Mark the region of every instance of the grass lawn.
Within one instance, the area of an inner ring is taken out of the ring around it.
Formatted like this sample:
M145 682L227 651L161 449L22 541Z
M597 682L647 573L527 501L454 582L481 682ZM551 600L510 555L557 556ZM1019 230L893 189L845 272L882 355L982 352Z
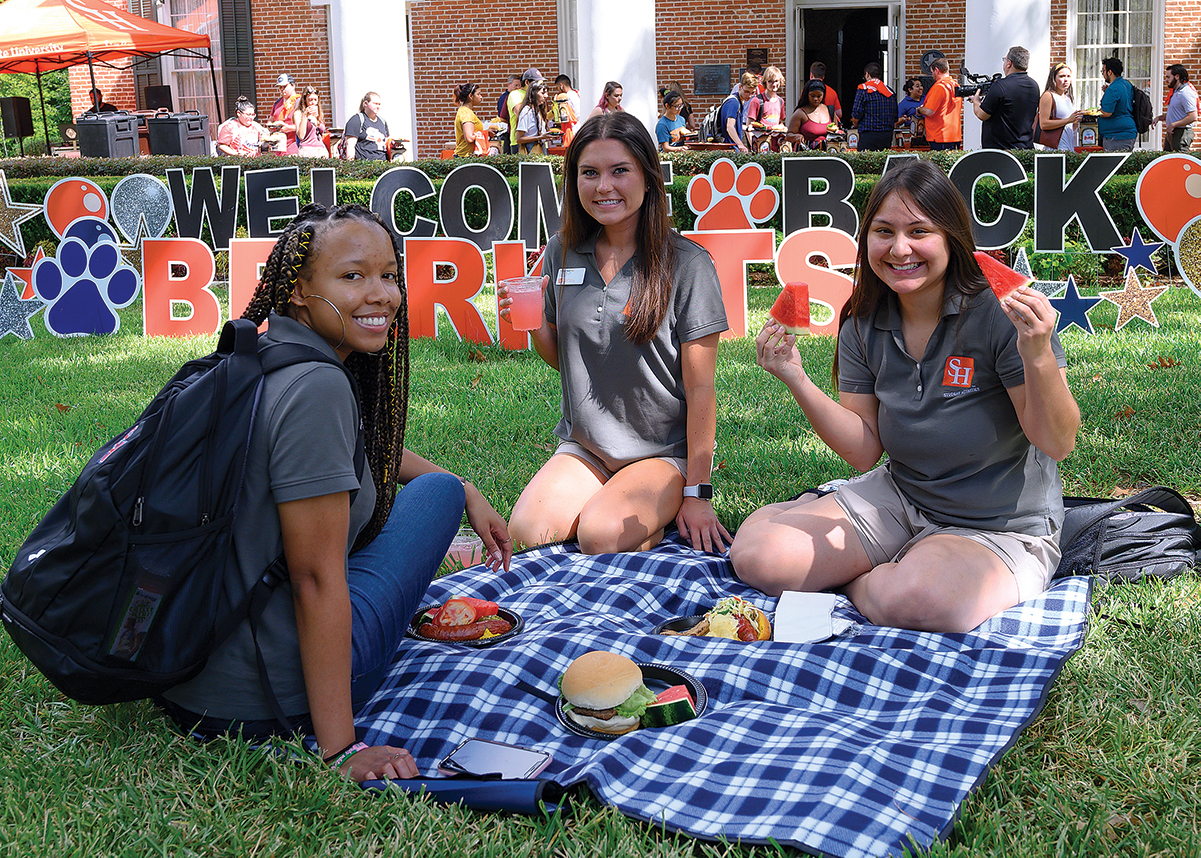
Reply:
M224 740L201 748L177 736L148 702L89 708L64 699L2 634L0 645L0 755L5 769L0 804L0 855L223 855L606 856L774 855L792 850L705 843L632 821L586 797L571 818L533 819L444 809L404 796L369 797L316 763L296 764ZM1073 855L1189 856L1201 854L1201 590L1196 573L1170 581L1097 588L1087 644L1066 666L1041 715L965 804L948 841L932 849L933 856L1018 856ZM123 331L111 337L57 340L35 324L35 341L0 340L0 462L7 489L0 493L0 560L5 570L31 527L72 481L95 448L128 424L183 360L212 350L213 339L173 340L139 337L140 307L123 313ZM1084 417L1076 448L1061 467L1067 494L1116 496L1148 484L1171 484L1196 503L1201 497L1201 298L1175 287L1154 303L1159 329L1137 320L1115 333L1116 307L1100 304L1092 316L1096 334L1064 333L1070 380ZM473 480L504 515L552 448L559 398L558 378L535 355L467 344L448 335L412 344L413 374L407 446ZM852 471L813 435L783 386L755 366L753 339L724 342L718 364L719 407L716 508L731 531L756 507ZM800 345L811 375L828 386L833 339L812 337ZM752 329L757 330L777 290L757 287L749 294Z

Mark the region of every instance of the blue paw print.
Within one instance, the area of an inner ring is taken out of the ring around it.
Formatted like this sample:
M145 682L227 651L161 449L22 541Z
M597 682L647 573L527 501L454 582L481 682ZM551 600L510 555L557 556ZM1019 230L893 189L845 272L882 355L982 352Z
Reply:
M116 310L132 303L140 290L136 269L124 264L111 227L98 218L82 218L71 225L54 258L41 259L32 271L33 287L40 298L48 304L44 317L45 326L54 336L65 337L115 333L121 325Z

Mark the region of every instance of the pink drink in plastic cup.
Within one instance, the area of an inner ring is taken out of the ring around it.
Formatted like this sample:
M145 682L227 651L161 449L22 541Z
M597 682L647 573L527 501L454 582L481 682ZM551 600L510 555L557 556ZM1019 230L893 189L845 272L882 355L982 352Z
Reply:
M470 567L483 562L484 556L483 542L469 527L461 528L449 547L447 559L462 565L463 568Z
M530 331L541 328L543 320L542 314L543 304L542 277L521 277L503 280L502 282L512 300L510 307L510 322L516 330Z

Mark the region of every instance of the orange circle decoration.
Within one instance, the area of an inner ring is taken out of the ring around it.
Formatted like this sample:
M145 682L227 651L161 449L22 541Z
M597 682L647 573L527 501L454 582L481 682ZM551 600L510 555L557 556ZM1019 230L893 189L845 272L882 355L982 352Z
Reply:
M46 220L57 236L62 238L70 224L81 217L92 217L107 220L109 208L108 200L103 190L90 180L78 178L68 178L55 183L46 194L44 201Z
M1140 174L1136 187L1136 200L1139 211L1144 220L1162 240L1175 244L1188 223L1201 214L1201 162L1188 155L1178 154L1158 158Z

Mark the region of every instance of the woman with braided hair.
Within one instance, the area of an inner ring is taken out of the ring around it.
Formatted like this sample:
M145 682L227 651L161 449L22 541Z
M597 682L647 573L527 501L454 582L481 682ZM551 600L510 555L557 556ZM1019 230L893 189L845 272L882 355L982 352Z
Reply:
M409 752L393 747L368 747L357 740L353 711L374 692L466 512L472 527L484 541L490 567L507 567L513 551L505 522L473 485L403 448L409 375L407 314L398 247L379 219L363 206L304 207L274 246L244 318L267 323L266 340L302 344L342 360L358 384L366 464L359 475L355 465L361 415L346 375L333 364L316 360L278 369L264 378L233 540L231 561L247 589L282 551L289 579L274 591L253 635L246 622L217 649L199 676L167 692L159 703L182 728L204 738L233 731L251 739L281 732L280 716L296 729L313 735L324 759L353 781L418 774ZM278 707L263 688L257 666L260 653Z

